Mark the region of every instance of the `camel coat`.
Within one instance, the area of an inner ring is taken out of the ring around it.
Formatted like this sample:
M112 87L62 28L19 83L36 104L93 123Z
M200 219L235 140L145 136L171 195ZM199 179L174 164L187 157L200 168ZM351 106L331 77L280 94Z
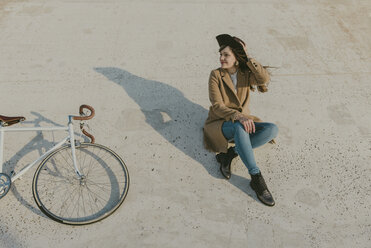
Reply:
M220 68L211 71L208 87L209 87L209 97L211 104L209 111L208 117L204 125L203 132L204 145L207 150L214 152L227 152L228 146L228 142L222 132L222 124L226 121L230 121L235 122L241 115L248 118L253 119L254 123L262 121L257 117L250 114L249 106L250 98L250 86L255 86L267 84L270 79L270 77L266 69L255 60L252 57L247 64L247 65L250 70L243 72L238 69L237 76L237 93L236 91L229 73L224 69Z

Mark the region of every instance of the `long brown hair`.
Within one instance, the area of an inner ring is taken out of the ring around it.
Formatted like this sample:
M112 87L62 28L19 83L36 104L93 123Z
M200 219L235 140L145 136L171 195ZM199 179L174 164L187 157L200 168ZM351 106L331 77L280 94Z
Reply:
M246 72L251 72L250 68L247 65L248 59L246 54L244 50L242 49L237 49L230 46L229 46L235 57L238 62L238 67L241 71ZM268 91L267 85L250 85L250 89L254 92L257 87L258 91L263 93ZM243 42L240 38L234 36L233 38L238 42L242 42L245 46L244 40ZM219 52L220 52L228 45L224 45L220 47ZM263 66L263 68L268 68L268 66ZM268 73L270 73L269 70Z

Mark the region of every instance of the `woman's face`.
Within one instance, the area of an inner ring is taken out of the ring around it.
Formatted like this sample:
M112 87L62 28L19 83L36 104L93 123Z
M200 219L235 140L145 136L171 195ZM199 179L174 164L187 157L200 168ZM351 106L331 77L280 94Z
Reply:
M231 49L229 46L227 46L221 51L220 52L220 59L221 67L224 69L229 69L235 66L236 58Z

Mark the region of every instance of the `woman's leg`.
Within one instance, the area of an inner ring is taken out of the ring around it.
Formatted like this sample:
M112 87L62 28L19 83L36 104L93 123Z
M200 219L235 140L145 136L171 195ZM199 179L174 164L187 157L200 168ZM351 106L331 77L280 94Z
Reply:
M253 148L256 148L263 145L276 137L278 133L278 128L274 123L262 122L254 122L256 131L255 132L250 134L250 140Z
M223 134L228 140L233 139L236 145L236 151L247 168L250 174L253 175L258 174L260 171L256 163L254 156L253 149L262 145L266 143L272 139L277 136L278 130L277 126L272 123L255 123L256 130L255 133L250 134L245 131L241 123L237 122L233 123L230 121L223 123L222 130Z
M229 140L233 138L236 144L235 148L241 159L247 168L251 176L250 187L255 191L258 198L261 202L269 206L274 206L275 202L271 194L259 169L256 164L254 157L253 148L259 147L277 136L278 130L277 126L272 123L255 123L255 133L250 134L244 130L244 127L238 122L233 123L231 122L224 122L222 127L222 131L225 137Z
M247 168L250 174L256 174L260 171L257 165L255 160L249 135L244 129L241 123L237 122L233 123L230 121L223 123L222 129L224 136L229 140L234 139L236 152L238 153L241 159Z

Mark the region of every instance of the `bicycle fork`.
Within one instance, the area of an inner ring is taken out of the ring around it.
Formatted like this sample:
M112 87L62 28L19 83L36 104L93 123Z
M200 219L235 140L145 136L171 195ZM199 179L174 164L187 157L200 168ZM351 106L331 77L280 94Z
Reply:
M68 130L69 130L70 141L72 154L72 157L74 168L79 180L85 179L85 176L79 171L76 156L75 142L74 131L72 121L72 117L74 116L69 116Z

